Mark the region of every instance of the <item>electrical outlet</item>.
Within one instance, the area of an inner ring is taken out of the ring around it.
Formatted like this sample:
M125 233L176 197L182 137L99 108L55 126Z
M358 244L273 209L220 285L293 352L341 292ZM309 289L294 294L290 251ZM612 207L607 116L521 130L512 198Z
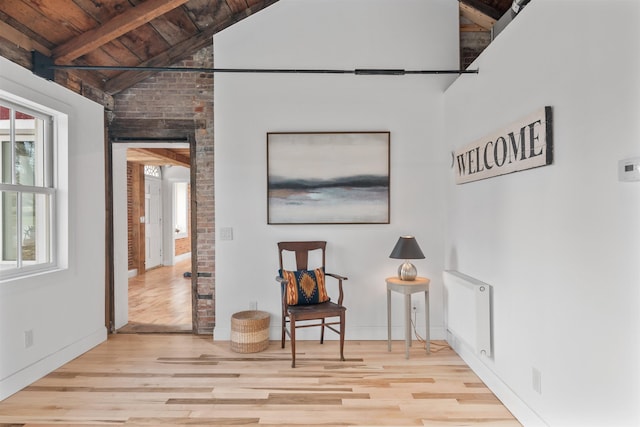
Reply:
M33 346L34 342L33 330L28 330L24 331L24 342L25 348L29 348Z
M249 304L250 311L251 310L257 310L258 303L256 302L258 301L251 301Z
M532 368L532 386L533 390L539 394L542 394L541 383L541 373L536 367Z
M221 227L219 232L220 240L228 241L233 240L233 228L231 227Z

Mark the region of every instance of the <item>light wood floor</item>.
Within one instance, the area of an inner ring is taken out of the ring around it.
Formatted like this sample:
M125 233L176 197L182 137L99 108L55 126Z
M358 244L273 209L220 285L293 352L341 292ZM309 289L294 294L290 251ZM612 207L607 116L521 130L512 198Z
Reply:
M427 355L415 342L409 360L405 360L403 341L394 342L393 351L388 353L386 341L348 341L345 345L345 362L338 361L338 343L330 340L321 345L317 342L305 341L298 344L297 368L291 369L289 342L284 350L274 340L264 352L249 354L233 353L228 342L214 342L211 337L180 334L115 334L99 346L0 403L0 426L42 427L55 425L166 426L170 425L215 426L520 426L518 422L453 351L442 342L432 341L432 355Z
M192 333L191 278L184 278L183 273L191 270L191 260L184 260L172 266L165 266L149 270L144 274L138 275L129 279L129 289L128 293L129 301L129 323L122 328L117 333L156 333L175 332Z

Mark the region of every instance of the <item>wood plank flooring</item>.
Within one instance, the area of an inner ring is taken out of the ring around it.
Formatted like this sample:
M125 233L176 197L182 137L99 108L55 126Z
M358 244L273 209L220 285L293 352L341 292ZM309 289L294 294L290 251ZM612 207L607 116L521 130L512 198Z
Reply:
M129 304L129 323L117 331L120 333L158 333L175 332L192 333L191 279L183 276L184 272L191 270L191 260L184 260L172 266L164 266L149 270L144 274L138 275L129 279L128 290Z
M386 341L348 341L345 345L345 363L338 360L338 342L329 340L322 345L315 341L299 341L296 369L290 368L290 347L281 350L279 341L272 341L268 349L260 353L244 354L231 352L229 341L213 341L212 337L178 334L116 334L102 344L0 403L0 426L42 427L55 425L112 426L393 426L520 426L518 422L481 381L444 342L433 341L430 356L414 341L409 361L405 359L403 341L394 341L392 352L388 352Z

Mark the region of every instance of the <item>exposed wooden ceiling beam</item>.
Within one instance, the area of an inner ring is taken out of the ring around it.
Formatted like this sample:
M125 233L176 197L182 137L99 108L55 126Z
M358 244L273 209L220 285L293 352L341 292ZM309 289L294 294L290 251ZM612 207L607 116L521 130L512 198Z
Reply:
M488 29L474 23L466 24L462 24L461 22L460 27L460 31L463 32L484 32L488 31Z
M260 3L230 15L210 25L201 32L193 37L173 46L168 50L155 57L141 63L137 65L143 67L167 66L167 64L175 64L189 57L195 52L203 48L213 44L213 38L214 34L222 30L260 10L278 1L276 0L265 0ZM105 84L105 91L111 94L115 94L125 89L130 87L154 74L152 71L126 71L109 80Z
M140 148L129 148L127 151L127 160L129 161L151 165L172 165L181 166L189 168L190 166L190 160L189 156L186 156L170 149L156 148L152 149Z
M460 0L459 7L461 16L467 19L481 27L486 31L489 31L500 17L497 11L476 0Z
M490 6L484 2L480 0L458 0L461 6L463 5L470 8L474 9L480 13L485 15L497 21L504 13L499 10Z
M141 67L165 66L167 64L174 64L189 57L195 52L205 47L213 44L213 36L215 29L211 26L200 33L189 39L175 45L168 50L152 58L137 65ZM156 73L152 71L126 71L109 80L105 84L105 91L111 94L115 94L125 89L130 87Z
M52 52L56 63L61 64L67 63L115 39L128 32L145 24L159 16L164 14L180 6L189 0L148 0L143 3L115 17L99 27L86 32L75 38L59 46Z

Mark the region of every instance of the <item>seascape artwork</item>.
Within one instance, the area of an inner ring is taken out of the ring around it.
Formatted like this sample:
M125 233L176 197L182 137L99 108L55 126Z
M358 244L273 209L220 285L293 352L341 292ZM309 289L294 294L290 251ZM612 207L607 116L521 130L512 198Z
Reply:
M389 132L354 132L348 133L267 133L268 173L268 224L318 224L389 223Z

